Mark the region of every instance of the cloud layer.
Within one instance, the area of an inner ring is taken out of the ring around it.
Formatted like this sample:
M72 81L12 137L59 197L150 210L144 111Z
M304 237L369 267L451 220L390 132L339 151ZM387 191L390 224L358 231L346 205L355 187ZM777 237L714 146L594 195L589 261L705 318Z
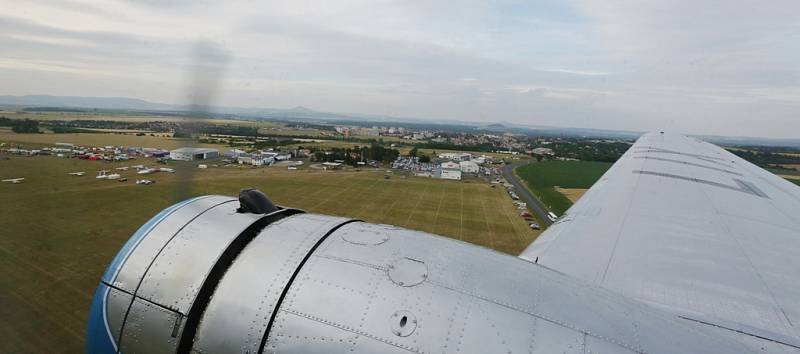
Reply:
M273 107L309 106L319 110L478 121L508 121L531 124L638 130L671 130L689 133L794 137L800 130L800 68L800 20L796 19L800 4L795 1L666 1L483 1L467 0L440 2L416 0L314 1L150 1L0 0L6 10L0 17L0 94L32 94L126 96L171 103L193 103L201 93L219 104ZM194 90L198 70L217 64L221 77L208 76L207 86L219 86L213 93ZM197 56L199 42L204 50L205 56Z

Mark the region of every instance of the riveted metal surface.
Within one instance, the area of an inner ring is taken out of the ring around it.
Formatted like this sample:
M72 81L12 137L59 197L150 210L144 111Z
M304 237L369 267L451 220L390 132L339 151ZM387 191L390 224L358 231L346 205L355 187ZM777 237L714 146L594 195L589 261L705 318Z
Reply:
M363 223L354 223L343 226L337 234L341 236L346 241L354 244L365 245L378 245L387 241L390 236L390 232L397 229L396 227L385 225L377 225L380 227L375 227L376 225L370 225L366 228Z
M116 274L111 274L110 279L104 279L107 283L130 293L134 293L146 271L161 250L177 232L194 218L211 208L222 203L236 201L236 199L226 196L210 196L197 199L177 209L153 226L130 251Z
M323 242L301 269L288 291L275 320L274 335L269 337L264 352L276 352L301 345L292 341L290 347L284 340L321 333L320 323L343 332L337 336L327 328L325 338L342 339L354 334L358 337L350 343L353 352L379 352L398 349L419 353L445 352L450 353L524 352L528 353L585 352L588 342L591 348L614 349L618 352L664 353L679 352L723 353L742 353L752 351L740 343L711 335L703 329L688 325L674 316L604 289L520 259L452 240L410 230L396 230L385 243L369 248L345 241L335 232ZM423 261L430 272L427 280L414 287L400 287L386 275L391 264L404 257ZM385 321L399 311L408 311L416 317L418 327L407 337L397 336ZM308 341L302 345L303 352L325 352L328 342Z
M155 259L143 279L136 296L175 310L183 314L187 313L206 277L220 256L240 233L265 215L248 213L236 213L238 203L230 202L215 206L197 217L178 232Z
M181 314L138 298L133 301L125 325L120 346L120 353L174 353L178 343L178 337L172 335L182 329L183 318Z
M270 346L265 348L264 353L314 353L337 354L353 354L355 344L360 350L355 352L390 354L406 354L410 352L400 347L389 346L357 333L352 332L298 315L282 313L281 322L276 324L270 336Z
M118 289L110 288L109 289L105 302L105 312L106 322L108 325L108 329L113 339L114 343L119 343L119 337L126 312L133 298L132 295Z
M287 284L310 251L332 229L349 220L344 218L309 214L299 214L282 219L266 227L254 240L249 243L232 264L219 283L201 319L192 350L199 353L238 353L247 352L254 353L258 351L275 308Z
M388 275L393 282L399 286L410 287L420 284L428 277L428 269L424 262L406 257L403 257L388 266Z

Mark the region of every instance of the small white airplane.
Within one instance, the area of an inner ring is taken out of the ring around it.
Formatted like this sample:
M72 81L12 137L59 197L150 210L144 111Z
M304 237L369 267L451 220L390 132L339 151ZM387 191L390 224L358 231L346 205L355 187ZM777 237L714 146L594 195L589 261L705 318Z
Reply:
M84 171L80 171L78 172L72 172L68 173L69 175L74 176L81 176L85 175L85 172Z
M115 168L115 170L126 171L130 168L126 166L124 167L119 167Z
M141 164L139 165L134 165L130 167L134 168L137 169L137 170L146 168L143 166L145 165L141 165Z
M114 173L116 174L111 174L106 176L106 179L112 180L116 180L120 178L121 176L122 175L118 174Z
M160 173L161 172L164 172L175 173L175 170L171 168L167 168L161 167L163 168L159 168Z
M156 182L153 182L155 181L144 179L140 180L138 180L137 179L136 184L145 185L149 185Z
M3 179L2 182L6 182L14 184L18 184L22 182L25 178L14 178L10 179Z
M96 178L99 179L104 179L108 178L107 172L110 172L107 170L101 170L97 172L97 174Z
M156 170L149 168L145 168L138 171L137 174L143 175L145 174L149 174L155 172Z

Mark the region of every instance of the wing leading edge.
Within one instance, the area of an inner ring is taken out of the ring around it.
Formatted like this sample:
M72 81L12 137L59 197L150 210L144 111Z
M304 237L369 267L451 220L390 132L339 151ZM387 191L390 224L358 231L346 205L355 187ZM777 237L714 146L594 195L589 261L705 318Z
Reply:
M800 350L800 188L714 145L681 135L651 133L642 136L606 174L562 217L522 253L520 257L586 280L674 313L690 322L715 329L724 334L755 342L771 350Z

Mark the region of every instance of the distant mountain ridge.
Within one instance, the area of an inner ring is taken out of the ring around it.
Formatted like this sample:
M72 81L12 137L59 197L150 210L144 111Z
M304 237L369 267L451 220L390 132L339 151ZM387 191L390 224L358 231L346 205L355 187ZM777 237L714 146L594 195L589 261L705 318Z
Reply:
M151 110L179 110L186 106L157 103L147 101L139 99L123 97L98 97L64 96L34 95L16 96L4 95L0 97L0 104L4 105L23 106L56 107L112 109Z
M209 106L200 109L216 114L255 119L269 119L323 121L349 123L390 125L394 123L438 125L447 126L459 126L486 132L529 134L548 136L635 139L643 133L636 131L621 131L601 129L561 127L530 125L500 121L480 123L476 122L415 118L396 117L353 113L340 113L322 112L301 106L286 109L276 108ZM127 110L154 113L185 114L199 109L188 105L157 103L135 98L121 97L95 97L73 96L33 95L16 96L12 95L0 95L0 106L19 108L55 108L117 110ZM705 135L694 135L697 137L716 144L741 145L763 145L800 147L800 139L781 139L746 137L732 137Z

